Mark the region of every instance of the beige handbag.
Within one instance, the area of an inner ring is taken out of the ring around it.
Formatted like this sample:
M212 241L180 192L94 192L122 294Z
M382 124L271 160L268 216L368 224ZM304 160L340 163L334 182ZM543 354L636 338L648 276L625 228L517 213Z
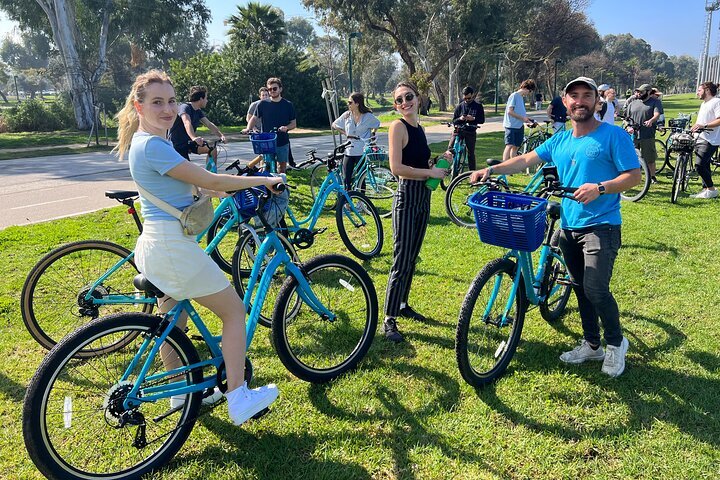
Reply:
M136 182L139 192L156 206L167 213L178 219L186 235L198 235L205 231L210 225L214 217L214 210L211 196L201 194L194 186L194 202L181 211L164 201L158 198L146 190Z

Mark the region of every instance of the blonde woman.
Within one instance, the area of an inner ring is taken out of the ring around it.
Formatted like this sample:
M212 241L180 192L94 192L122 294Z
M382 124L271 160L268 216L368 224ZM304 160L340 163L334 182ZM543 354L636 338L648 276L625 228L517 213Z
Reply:
M244 305L219 267L205 254L193 236L185 235L178 220L140 195L140 201L144 218L144 227L135 247L135 262L140 271L166 295L158 300L160 311L167 312L180 300L191 298L212 311L223 321L222 348L226 368L228 388L227 394L229 418L238 426L272 403L278 397L278 388L273 384L250 390L244 382L244 366L246 343ZM278 179L263 177L244 177L211 173L185 159L173 149L172 144L165 139L166 133L177 117L177 103L174 88L168 76L161 71L153 70L137 77L123 109L118 113L119 141L116 149L121 159L127 154L132 178L151 194L181 210L193 202L193 186L216 191L231 191L262 185L271 189ZM165 349L161 352L166 369L171 369L179 363ZM172 407L184 403L184 396L170 398ZM182 319L177 326L183 329L187 319ZM216 390L213 401L221 398Z
M403 118L394 121L389 128L389 160L392 173L399 178L397 193L394 199L392 215L393 235L393 263L390 271L386 293L385 308L384 333L387 339L396 343L405 340L397 328L397 316L422 321L426 318L407 305L416 262L425 234L430 212L430 200L431 190L424 185L427 178L443 178L448 174L445 170L430 165L431 150L428 146L424 130L419 124L418 112L420 104L419 92L416 86L409 82L401 82L396 87L393 94L395 108Z

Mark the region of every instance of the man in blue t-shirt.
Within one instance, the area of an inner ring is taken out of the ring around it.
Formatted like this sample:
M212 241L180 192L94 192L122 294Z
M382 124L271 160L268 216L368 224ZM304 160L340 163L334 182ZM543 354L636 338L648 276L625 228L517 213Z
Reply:
M283 88L281 79L273 77L267 80L266 85L270 95L270 101L265 101L260 103L255 113L242 133L246 133L254 128L258 120L262 120L262 132L269 132L276 130L277 135L276 152L274 156L274 160L277 164L277 171L280 173L285 173L290 151L290 145L288 132L296 127L296 116L294 107L292 103L282 97Z
M205 146L205 139L197 134L196 130L201 123L217 136L224 144L226 141L225 136L221 132L216 125L207 118L202 110L208 104L207 88L203 86L194 86L190 88L189 101L178 106L178 115L173 125L169 131L168 137L176 151L189 161L189 153L200 154L206 154L210 151L209 147Z
M582 322L584 338L578 347L562 354L560 358L563 362L577 364L589 360L603 361L602 371L613 377L620 375L625 369L625 355L629 345L622 333L617 303L609 289L614 264L621 242L620 193L638 184L641 179L639 162L630 137L619 127L599 121L593 117L599 97L595 81L586 77L579 77L566 85L563 101L572 122L572 129L554 135L535 150L495 166L475 172L471 176L471 183L486 179L493 173L509 174L520 172L538 163L552 161L557 168L559 178L564 186L577 188L573 199L562 199L560 246L573 283ZM608 351L602 349L598 316L602 322Z

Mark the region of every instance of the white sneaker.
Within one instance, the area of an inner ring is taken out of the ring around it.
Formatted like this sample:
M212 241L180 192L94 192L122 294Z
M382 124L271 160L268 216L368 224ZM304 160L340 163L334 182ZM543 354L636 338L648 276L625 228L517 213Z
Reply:
M707 189L703 189L702 191L697 194L692 196L693 198L706 199L710 199L718 197L719 193L717 189L713 190Z
M253 389L248 389L246 382L242 386L226 394L228 402L228 411L230 418L235 425L240 425L258 413L266 408L276 400L279 394L278 387L274 384L269 384L265 386Z
M219 402L223 398L223 394L216 386L212 394L202 399L202 405L208 406L213 405ZM174 395L170 397L170 405L171 409L173 409L182 406L185 402L186 395Z
M585 339L582 339L579 346L572 350L564 353L559 356L560 360L566 363L575 364L579 364L588 360L599 361L603 360L605 357L605 353L601 345L597 349L593 349Z
M602 372L612 377L616 377L622 374L625 368L625 356L629 346L629 342L624 336L620 346L618 347L610 345L607 346L607 352L602 368Z

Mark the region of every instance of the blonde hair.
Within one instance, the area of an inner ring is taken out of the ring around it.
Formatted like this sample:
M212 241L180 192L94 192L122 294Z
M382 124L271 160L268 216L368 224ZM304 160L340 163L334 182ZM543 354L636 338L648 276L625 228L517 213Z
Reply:
M158 70L151 70L138 76L132 86L131 91L126 100L124 107L117 113L116 118L118 122L118 143L113 151L117 153L120 159L124 158L125 154L128 150L134 133L138 130L139 124L139 117L134 104L136 102L143 103L147 87L152 84L158 84L166 83L173 87L172 82L169 77L165 72Z

